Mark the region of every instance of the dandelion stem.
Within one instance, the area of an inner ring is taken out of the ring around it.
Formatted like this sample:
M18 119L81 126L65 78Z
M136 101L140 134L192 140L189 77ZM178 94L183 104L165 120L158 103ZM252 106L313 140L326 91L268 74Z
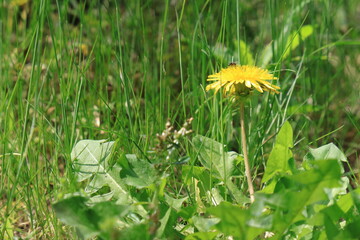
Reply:
M242 148L244 157L245 169L245 174L247 179L248 185L248 191L249 189L251 203L253 203L255 199L254 196L254 189L253 187L251 174L248 156L247 150L246 135L244 121L244 102L241 102L240 105L240 118L241 132L241 136Z

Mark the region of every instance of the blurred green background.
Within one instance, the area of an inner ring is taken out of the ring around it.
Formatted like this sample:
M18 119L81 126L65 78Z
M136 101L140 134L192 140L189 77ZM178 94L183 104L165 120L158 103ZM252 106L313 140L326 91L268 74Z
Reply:
M53 214L51 203L67 192L73 192L78 188L69 164L71 149L79 139L119 139L120 149L123 153L149 154L156 144L156 133L162 133L168 118L174 126L180 127L186 119L193 117L192 131L227 144L229 150L239 151L239 122L237 113L225 99L204 92L207 76L234 62L241 64L252 64L270 69L279 79L280 95L253 96L247 110L250 158L260 178L275 135L284 122L289 120L294 130L294 152L296 161L300 161L309 147L315 147L332 142L345 152L351 164L347 170L358 176L360 145L360 3L356 0L332 1L328 0L244 1L226 0L220 1L150 0L146 1L68 0L58 1L0 0L0 155L0 232L0 236L10 229L17 236L50 239L70 237L69 230L63 227ZM189 156L193 150L188 143L184 150ZM358 180L353 178L352 186L357 188Z

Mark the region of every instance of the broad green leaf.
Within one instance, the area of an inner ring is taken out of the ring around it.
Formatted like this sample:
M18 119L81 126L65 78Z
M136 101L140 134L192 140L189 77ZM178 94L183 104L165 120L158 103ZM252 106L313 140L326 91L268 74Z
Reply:
M314 226L323 226L325 225L325 221L328 221L329 219L333 221L333 223L338 222L340 218L344 216L345 213L335 204L336 205L333 205L326 207L319 212L317 213L308 220L306 222Z
M152 164L151 164L145 160L139 159L133 154L127 154L126 157L128 161L129 167L130 168L123 168L121 171L121 176L126 183L127 184L141 189L149 186L155 182L158 179L157 172Z
M291 180L303 185L302 193L307 193L306 202L307 205L321 200L328 199L328 196L326 192L327 189L334 188L341 186L341 169L339 163L335 160L330 160L326 161L318 161L314 166L314 168L308 171L304 171L292 176L287 177Z
M211 171L213 175L223 181L228 179L232 174L234 167L234 162L238 154L234 152L225 152L224 147L222 144L212 139L202 136L198 135L193 138L193 144L197 152L199 152L200 158L199 158L202 165L206 168Z
M241 65L253 65L255 64L253 56L250 48L245 42L241 40L239 41L235 40L234 43L235 47L235 51L236 61ZM238 53L240 53L240 59L238 59ZM239 50L240 48L240 52Z
M291 227L291 232L295 234L296 235L296 239L308 240L313 239L317 239L315 238L314 237L314 227L310 225L306 224L298 224L300 225L295 225Z
M98 203L93 206L87 206L88 199L81 196L73 196L68 198L61 200L53 205L56 214L61 221L71 226L76 228L81 237L86 239L97 236L110 237L109 234L114 231L118 228L117 224L120 218L125 216L128 212L130 208L129 206L119 205L112 202L104 202Z
M282 56L282 60L289 56L291 52L299 46L300 40L303 41L307 38L312 35L314 29L312 25L305 25L298 30L291 33L287 32L287 28L283 28L283 33L281 33L279 38L274 41L276 42L269 43L260 54L259 62L260 66L264 67L269 64L269 63L273 57L273 50L276 52L281 51L283 50L279 48L282 46L281 43L283 39L287 37L287 41L284 47L284 52Z
M113 192L109 192L109 193L102 194L100 195L96 195L91 197L88 202L88 205L93 205L100 202L104 202L109 201L111 200L113 196Z
M338 196L343 195L345 195L347 192L348 187L350 183L349 184L349 179L346 177L341 177L341 179L339 182L340 186L336 188L331 188L323 190L326 192L327 196L330 201L329 204L333 203L334 201L338 199ZM342 172L342 167L340 164L340 166Z
M327 201L328 197L325 190L332 188L336 188L340 185L341 171L339 164L336 160L330 160L326 161L318 161L314 163L314 168L291 176L286 177L291 183L291 188L283 190L273 195L268 195L268 204L277 206L276 209L276 220L274 223L275 230L281 235L294 223L300 221L304 221L310 217L305 211L306 207L312 204L317 203L320 201ZM274 202L274 197L279 198Z
M283 55L283 59L289 56L291 51L295 49L299 46L300 42L300 41L304 41L307 38L313 33L313 29L312 25L304 25L304 26L299 29L301 30L291 33L287 40L287 42L284 54Z
M130 195L124 182L120 177L121 166L117 165L111 166L109 163L114 142L105 142L105 140L80 140L75 146L72 151L71 156L78 180L79 181L83 181L92 177L92 179L86 187L85 191L89 194L95 193L104 186L109 186L111 191L103 196L96 196L94 202L103 199L110 199L111 196L116 199L118 204L131 204L137 202ZM136 205L136 209L140 215L145 216L147 211L140 205Z
M347 162L347 159L343 152L335 145L332 143L325 145L315 149L309 149L309 153L306 154L304 158L304 167L306 168L309 163L310 165L312 161L323 160L333 159L337 159L339 162ZM343 166L342 169L342 174L344 171Z
M239 187L239 186L236 185L231 181L230 180L226 182L226 187L228 188L229 192L229 193L237 203L248 203L249 201L249 199L245 196L244 195L241 191Z
M220 219L216 218L206 218L198 216L193 216L191 219L194 224L195 227L201 232L205 232L210 231L212 227L218 223L219 223Z
M106 140L81 140L76 144L72 150L71 154L71 158L73 162L74 168L76 170L77 180L80 182L92 177L94 173L102 174L106 174L107 169L111 167L108 164L111 153L112 148L114 144L114 141L110 142L106 142Z
M122 220L126 215L127 217L130 210L131 212L131 206L125 205L120 205L116 204L113 202L107 201L109 202L102 202L98 203L91 207L92 210L97 214L98 218L98 225L101 231L100 237L103 239L111 239L111 236L118 233L118 229L121 227L119 226L123 227L120 220Z
M112 167L109 164L110 156L114 142L105 142L105 140L81 140L76 144L71 153L71 156L78 181L80 182L93 177L92 181L87 186L85 191L91 194L96 192L105 185L109 186L114 197L118 199L119 203L127 204L131 202L130 198L125 185L119 175L120 171L120 167L116 165Z
M289 149L293 147L293 132L290 123L285 122L278 134L276 140L275 145L273 149L270 154L269 158L266 164L266 167L263 179L262 178L262 183L266 182L276 175L276 174L281 173L279 174L291 173L291 169L289 161L293 161L292 156L293 158L292 151Z
M182 207L178 213L179 216L183 218L183 219L187 221L188 220L195 214L198 208L197 209L197 205L193 204L195 205L189 205L185 207Z
M198 135L194 137L193 142L195 148L199 154L199 158L202 165L211 172L212 176L224 182L226 186L230 192L231 196L234 197L235 201L239 203L243 203L248 201L247 199L238 188L238 187L233 184L231 180L231 177L234 170L234 166L238 155L236 152L226 152L222 144L212 139L202 136Z
M336 147L333 143L328 144L315 149L309 149L309 153L306 154L304 158L303 164L304 168L310 168L314 161L319 161L332 159L336 159L338 162L341 169L341 173L344 173L344 169L342 165L342 162L346 162L348 160L347 159L343 152ZM349 180L347 177L343 177L341 181L343 185L338 188L327 189L326 191L328 195L330 200L336 199L335 198L335 196L341 194L346 194L346 190L349 184Z
M236 237L236 239L253 239L260 234L264 232L264 229L256 228L249 226L248 222L251 218L250 211L242 208L238 206L233 205L227 202L222 202L221 204L215 207L211 207L207 209L207 212L211 214L220 219L219 223L215 225L216 229L222 232L226 235Z
M171 212L171 208L168 208L168 209L162 219L160 219L160 226L157 230L156 235L158 237L162 237L165 231L165 229L168 223L170 216Z
M265 187L262 189L257 192L266 193L273 193L276 187L278 182L277 179L273 179L267 182Z
M198 179L202 189L201 189L204 193L209 190L210 190L212 186L211 177L208 171L203 167L195 166L183 165L182 168L182 181L189 186L193 184L192 182L192 178L194 178Z
M55 211L58 218L64 223L71 226L76 227L79 233L82 237L86 239L97 236L100 232L98 224L98 220L99 216L97 216L96 212L91 209L85 204L87 199L83 197L79 196L75 196L70 198L64 199L54 204L53 207Z
M322 160L333 159L337 159L343 162L347 162L347 159L345 155L337 146L332 143L330 143L328 144L315 149L309 149L309 153L305 155L304 160Z
M114 166L106 170L102 173L96 173L90 183L86 186L85 191L89 193L94 193L96 192L104 186L107 185L110 187L111 191L112 194L115 199L117 199L117 203L122 204L126 204L133 203L133 201L130 196L127 190L127 188L123 181L120 177L120 174L121 168L117 165ZM108 197L108 194L104 195Z
M113 236L112 240L113 239L130 240L138 239L145 240L149 240L154 238L149 234L149 225L144 223L142 224L133 225L121 231L118 235L119 236Z
M302 104L300 105L295 105L289 106L286 112L287 116L290 116L296 114L306 114L316 112L321 110L323 108L319 106L317 106L306 104Z
M215 206L219 204L224 201L224 199L219 190L219 186L218 188L215 188L215 187L210 190L212 191L207 191L208 202L212 205L216 205Z
M360 188L358 188L350 192L345 195L341 196L337 202L336 203L339 208L345 213L347 213L354 205L353 196L357 196L356 195L360 196Z
M349 223L345 228L346 232L347 230L349 234L353 239L358 239L360 235L360 216L356 216L353 221L354 222Z
M328 160L326 161L316 161L311 169L285 176L279 179L274 194L255 193L255 201L251 208L251 216L261 216L262 210L267 208L271 209L269 213L274 217L267 222L270 224L272 219L272 226L271 231L275 232L274 239L279 239L290 231L292 228L300 223L305 222L316 213L317 206L322 206L318 209L324 208L325 204L329 202L328 189L338 188L341 184L341 171L339 163L335 160ZM322 219L319 218L313 221L324 221L321 215ZM263 219L265 225L266 221Z
M177 211L180 211L184 201L188 199L188 197L186 197L178 199L173 198L166 194L165 195L165 200L168 205Z
M187 236L186 236L185 240L211 240L216 238L216 236L220 233L216 232L198 232L191 234Z
M171 209L173 208L168 208L165 213L160 220L160 225L157 230L156 233L156 237L162 239L174 239L174 234L175 236L176 232L174 228L174 225L177 218L176 212ZM165 208L162 209L165 210Z
M360 216L358 215L352 219L352 221L340 230L338 235L334 236L331 237L336 240L342 240L344 239L349 240L353 239L354 240L358 240L360 235L360 227L359 229L360 223Z
M127 214L131 209L131 207L127 205L119 205L113 202L109 201L105 202L102 202L98 203L91 207L91 209L95 211L100 217L100 218L103 222L112 217L115 217L120 218L126 216Z

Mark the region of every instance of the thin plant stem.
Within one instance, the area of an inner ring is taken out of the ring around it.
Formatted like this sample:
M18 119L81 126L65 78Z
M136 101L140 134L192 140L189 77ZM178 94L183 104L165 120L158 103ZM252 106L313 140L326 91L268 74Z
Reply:
M248 156L247 147L246 136L244 120L244 102L241 102L240 105L240 118L241 132L241 136L242 148L244 157L245 169L245 174L247 179L248 185L248 191L249 189L251 203L253 203L255 199L254 196L254 189L253 187L251 174Z

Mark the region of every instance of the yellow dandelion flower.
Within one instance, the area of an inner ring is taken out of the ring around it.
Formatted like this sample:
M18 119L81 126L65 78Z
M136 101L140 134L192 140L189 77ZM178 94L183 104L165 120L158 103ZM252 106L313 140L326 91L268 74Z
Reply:
M273 74L269 73L268 70L259 68L255 66L242 66L231 63L228 67L223 69L219 72L213 75L209 75L207 81L215 81L207 86L206 91L214 89L216 94L222 87L224 95L236 95L245 96L249 94L254 88L261 93L265 91L271 92L278 93L279 87L270 83L269 81L277 79Z

